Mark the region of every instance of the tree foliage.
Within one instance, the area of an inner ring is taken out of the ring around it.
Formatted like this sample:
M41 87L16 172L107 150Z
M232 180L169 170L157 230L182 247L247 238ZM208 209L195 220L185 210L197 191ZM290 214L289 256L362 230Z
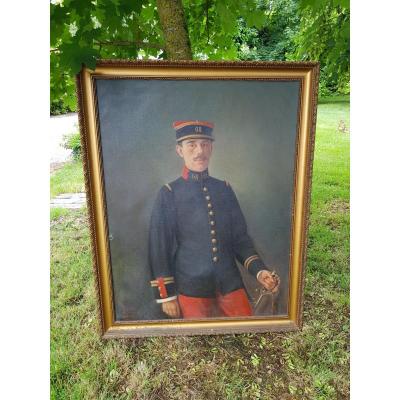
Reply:
M225 60L243 59L250 60L319 60L326 88L330 90L342 89L348 83L349 63L349 0L182 0L192 53L194 59ZM76 109L74 76L81 68L82 64L94 69L97 59L108 59L167 58L164 37L157 9L157 0L53 0L50 6L51 21L50 26L51 102L52 112Z
M152 47L153 39L157 41L160 34L157 23L152 23L158 19L154 11L154 5L150 1L134 0L64 0L50 5L51 22L50 26L51 64L51 102L60 101L68 108L75 109L76 103L74 91L74 75L80 71L82 63L91 68L95 68L96 58L134 58L138 56L139 42L144 40L147 53L156 55L160 48Z
M350 36L350 19L349 0L271 0L260 3L260 7L264 9L266 18L261 29L248 28L242 21L240 33L237 39L240 60L295 60L299 61L318 60L321 65L320 93L324 95L335 92L349 93L349 74L350 52L349 46Z
M239 45L239 58L243 60L266 60L270 61L274 60L281 61L287 60L289 54L295 52L294 36L299 29L300 18L298 14L298 6L296 0L272 0L259 3L259 7L264 10L265 18L262 29L248 28L242 19L240 34L237 41Z
M67 108L74 110L76 106L74 90L74 75L79 72L82 63L91 68L95 67L96 59L103 58L111 59L116 58L130 59L143 58L166 58L163 35L157 10L156 0L64 0L51 5L51 102L55 109L61 103ZM239 29L238 19L243 17L248 26L261 27L265 17L264 12L257 8L256 0L182 0L194 59L236 59L237 47L233 38L237 36Z
M349 0L300 0L299 5L299 13L301 18L300 29L294 37L295 49L288 59L307 60L319 60L321 64L321 74L322 90L327 92L338 91L342 93L349 93L350 51L350 7Z

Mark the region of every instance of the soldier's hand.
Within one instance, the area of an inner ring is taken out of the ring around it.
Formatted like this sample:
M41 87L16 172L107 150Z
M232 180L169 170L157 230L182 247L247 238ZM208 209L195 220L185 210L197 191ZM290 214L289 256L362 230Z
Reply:
M258 280L266 289L272 293L276 293L279 290L280 280L279 276L275 273L265 270L264 270L260 272L258 276Z
M179 318L180 316L180 308L177 300L175 299L170 301L162 303L162 311L170 317L173 318Z

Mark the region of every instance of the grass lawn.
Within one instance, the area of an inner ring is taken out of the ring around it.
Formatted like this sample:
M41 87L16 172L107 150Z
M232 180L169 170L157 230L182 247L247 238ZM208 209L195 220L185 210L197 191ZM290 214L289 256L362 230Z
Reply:
M51 399L299 399L349 399L349 134L338 130L340 120L349 127L349 102L348 97L321 100L318 112L306 281L303 330L299 332L168 338L151 338L102 341L99 337L94 282L91 261L89 232L85 210L52 210L51 219ZM81 164L76 163L65 166L51 178L52 194L82 190Z
M85 191L83 174L82 161L74 161L66 164L60 169L56 171L51 175L50 182L50 188L51 198L63 193L76 193Z

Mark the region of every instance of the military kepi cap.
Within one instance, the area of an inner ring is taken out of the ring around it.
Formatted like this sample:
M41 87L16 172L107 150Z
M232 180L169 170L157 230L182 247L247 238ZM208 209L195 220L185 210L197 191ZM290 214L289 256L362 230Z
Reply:
M212 133L214 126L213 122L194 120L187 120L183 121L173 121L173 127L176 131L176 141L179 142L186 139L207 139L214 140Z

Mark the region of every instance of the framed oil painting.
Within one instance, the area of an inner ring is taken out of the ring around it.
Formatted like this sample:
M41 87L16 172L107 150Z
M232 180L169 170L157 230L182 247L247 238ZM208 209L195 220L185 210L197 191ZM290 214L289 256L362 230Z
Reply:
M293 330L301 327L307 235L319 68L318 63L167 61L114 61L99 61L95 70L83 68L77 78L77 87L85 178L101 330L103 338L169 335L234 333Z

